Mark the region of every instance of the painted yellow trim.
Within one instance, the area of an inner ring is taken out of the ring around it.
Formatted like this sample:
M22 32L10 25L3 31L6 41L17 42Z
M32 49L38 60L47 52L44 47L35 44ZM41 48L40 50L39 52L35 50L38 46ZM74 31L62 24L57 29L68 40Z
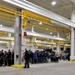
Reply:
M0 11L3 12L13 15L21 16L21 12L19 12L10 8L8 8L4 6L0 6Z
M70 60L70 62L75 62L75 58L74 60Z
M20 65L14 64L16 65L12 65L12 67L17 68L23 68L24 66L25 65Z

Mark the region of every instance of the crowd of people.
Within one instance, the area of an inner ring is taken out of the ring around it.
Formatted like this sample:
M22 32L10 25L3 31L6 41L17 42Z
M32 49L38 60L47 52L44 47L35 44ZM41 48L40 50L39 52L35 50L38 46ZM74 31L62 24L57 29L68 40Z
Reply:
M61 59L66 60L68 60L66 59L70 60L70 53L66 53L60 54L51 50L47 49L49 50L45 50L41 51L38 50L34 52L30 51L32 50L27 50L25 49L24 57L25 61L25 69L27 67L28 69L29 67L29 63L35 64L38 63L48 63L49 61L54 62L59 62L59 60L63 60ZM27 65L28 66L26 66L26 65Z
M11 52L10 50L6 51L1 50L0 53L0 66L10 66L14 64L14 51Z
M23 53L23 57L25 61L25 65L24 68L27 68L25 67L29 68L29 63L35 64L38 63L48 63L49 61L52 62L60 62L58 61L63 59L64 60L68 60L69 62L70 58L70 52L68 53L64 53L60 54L56 52L51 49L47 49L42 51L37 50L34 52L33 52L30 50L25 49L25 52ZM10 66L14 64L14 51L12 50L11 52L10 50L6 51L1 50L0 53L0 66Z

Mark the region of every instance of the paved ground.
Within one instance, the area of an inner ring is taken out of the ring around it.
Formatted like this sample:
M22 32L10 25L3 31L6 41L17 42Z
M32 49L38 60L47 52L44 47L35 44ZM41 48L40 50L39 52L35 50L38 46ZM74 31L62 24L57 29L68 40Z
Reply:
M54 63L40 64L35 64L31 65L31 68L27 69L20 69L9 67L0 67L0 75L75 75L75 63L70 62L66 61L61 61L58 63Z

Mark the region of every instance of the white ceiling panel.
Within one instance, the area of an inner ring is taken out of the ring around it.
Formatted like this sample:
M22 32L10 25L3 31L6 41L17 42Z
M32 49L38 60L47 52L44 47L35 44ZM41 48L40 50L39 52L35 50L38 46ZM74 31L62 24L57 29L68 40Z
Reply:
M75 4L70 0L55 0L57 4L54 6L51 5L51 2L54 0L40 0L42 1L38 0L26 0L29 1L35 4L47 9L56 13L69 19L71 19L71 14L75 9Z

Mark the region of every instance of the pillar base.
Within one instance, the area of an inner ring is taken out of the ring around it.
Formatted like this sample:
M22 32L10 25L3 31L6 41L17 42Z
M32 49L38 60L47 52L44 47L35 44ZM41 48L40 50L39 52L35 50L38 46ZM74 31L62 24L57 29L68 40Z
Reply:
M75 56L70 56L71 61L72 60L75 60Z
M23 68L24 66L25 65L14 64L16 65L12 65L12 67L17 68Z
M74 60L70 60L70 62L75 62L75 58Z

